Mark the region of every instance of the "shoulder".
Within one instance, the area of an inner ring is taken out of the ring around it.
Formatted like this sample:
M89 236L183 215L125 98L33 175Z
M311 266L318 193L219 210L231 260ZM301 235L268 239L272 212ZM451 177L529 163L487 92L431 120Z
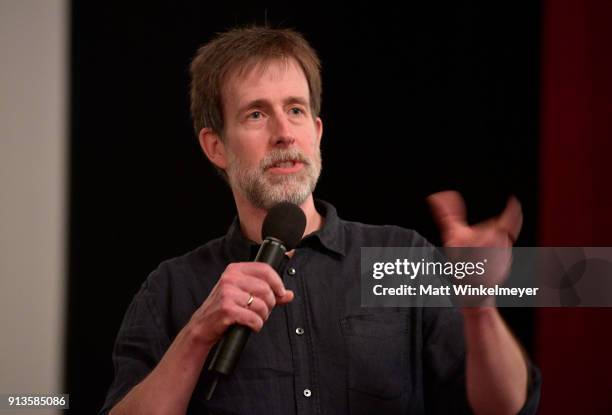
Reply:
M164 269L171 273L196 273L200 271L204 271L210 268L210 266L218 262L224 262L227 258L227 254L224 248L224 237L219 237L208 242L182 255L165 260L159 265L158 269Z
M224 269L228 262L228 256L224 248L224 237L219 237L208 242L182 255L163 260L154 271L150 273L143 285L143 289L161 292L167 292L175 288L184 288L195 285L207 285L214 284L219 275L219 271Z
M393 225L380 225L366 224L359 222L341 220L340 223L343 228L348 240L357 241L363 246L398 246L421 247L429 247L433 245L415 230Z
M171 337L179 331L208 295L216 283L226 266L223 238L217 238L182 255L162 261L157 268L151 272L141 286L140 290L134 297L133 304L146 304L145 312L156 321L156 325Z
M322 235L326 238L336 240L342 243L346 241L347 248L377 246L429 247L433 245L415 230L409 229L394 225L381 225L367 224L355 221L346 220L339 217L335 207L329 203L319 199L315 200L316 208L326 218L326 222L323 227Z

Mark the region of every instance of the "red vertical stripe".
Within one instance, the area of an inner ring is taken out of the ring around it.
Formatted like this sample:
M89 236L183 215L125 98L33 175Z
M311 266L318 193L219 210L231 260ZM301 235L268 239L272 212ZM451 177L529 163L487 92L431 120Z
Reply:
M612 246L612 2L601 0L544 0L542 64L542 114L540 214L540 245L545 246ZM612 414L612 309L543 309L538 313L538 333L537 358L543 372L544 379L540 414Z

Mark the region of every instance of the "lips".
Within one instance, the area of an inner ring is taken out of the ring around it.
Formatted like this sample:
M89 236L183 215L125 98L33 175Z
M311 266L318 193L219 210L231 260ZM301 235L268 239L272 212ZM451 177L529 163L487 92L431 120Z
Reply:
M289 161L284 161L276 163L272 166L271 167L289 168L294 166L296 163L296 161L294 160L287 160Z
M304 163L298 160L281 160L283 161L278 161L271 165L267 170L273 173L283 174L293 173L299 171L303 167Z

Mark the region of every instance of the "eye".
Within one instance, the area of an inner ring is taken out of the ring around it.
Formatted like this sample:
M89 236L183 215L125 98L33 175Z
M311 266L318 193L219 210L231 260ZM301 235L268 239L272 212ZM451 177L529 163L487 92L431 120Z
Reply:
M298 107L294 107L290 109L291 114L294 115L301 115L305 113L306 112L302 109Z
M250 113L249 112L248 117L249 119L253 119L257 120L262 118L263 116L263 114L259 111L254 111Z

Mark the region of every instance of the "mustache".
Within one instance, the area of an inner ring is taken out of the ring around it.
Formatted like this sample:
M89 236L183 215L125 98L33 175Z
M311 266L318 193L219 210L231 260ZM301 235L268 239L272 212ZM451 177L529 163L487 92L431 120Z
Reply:
M279 149L275 149L268 153L260 163L261 170L265 170L279 163L291 161L301 162L306 166L310 165L311 163L310 159L303 154L299 149L294 148L292 149L287 149L283 150Z

